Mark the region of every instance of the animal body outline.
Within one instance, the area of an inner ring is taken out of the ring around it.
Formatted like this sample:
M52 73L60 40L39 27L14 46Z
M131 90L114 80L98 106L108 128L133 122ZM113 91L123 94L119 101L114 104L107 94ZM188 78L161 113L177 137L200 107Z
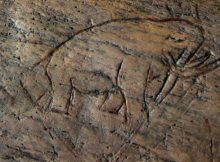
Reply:
M38 62L34 64L31 68L32 69L42 64L45 69L45 73L50 83L51 88L51 92L53 92L53 82L50 75L48 71L48 67L55 53L64 45L68 42L72 40L78 35L84 32L86 32L99 27L116 22L137 22L146 21L159 23L163 23L174 22L183 23L186 25L191 26L198 30L200 37L201 35L201 40L196 48L189 52L185 48L180 56L176 61L172 56L172 54L168 54L165 59L167 64L170 68L169 75L168 73L166 79L159 92L153 100L159 105L166 97L172 89L180 77L184 78L197 76L204 73L211 71L217 68L219 59L216 60L204 66L204 62L209 59L211 55L206 53L205 55L198 59L198 61L192 59L195 55L202 47L205 41L204 30L201 26L197 25L190 21L185 19L179 18L166 18L162 19L154 18L146 18L134 17L132 18L113 19L97 24L93 25L87 28L80 30L66 40L62 42L57 46L44 58ZM126 99L124 94L122 90L118 84L118 79L116 79L116 85L113 85L115 89L119 90L123 98L125 106L126 106ZM187 76L182 69L186 68L185 72L195 67L199 69L191 76ZM118 67L118 72L120 72L120 69L124 61L121 61ZM172 78L172 82L167 88L167 82ZM68 108L70 100L67 103L67 109L66 114L68 114ZM72 85L75 90L79 92L81 91ZM105 77L109 77L102 74L99 74ZM71 100L74 96L70 96ZM187 62L190 64L186 66ZM96 93L95 91L90 93ZM125 115L125 121L127 118ZM122 107L123 105L119 106ZM192 61L192 63L189 62Z

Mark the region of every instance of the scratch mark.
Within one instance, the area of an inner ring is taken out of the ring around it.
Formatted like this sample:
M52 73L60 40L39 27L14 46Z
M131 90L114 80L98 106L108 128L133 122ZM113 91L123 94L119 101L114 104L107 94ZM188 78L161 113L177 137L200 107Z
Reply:
M75 146L72 142L68 134L68 138L64 138L60 136L63 136L61 135L54 130L55 131L53 131L56 136L65 148L75 157L79 157L79 155L75 149Z
M208 52L206 53L202 56L196 59L194 59L191 61L190 62L187 66L186 64L186 68L194 68L202 66L211 56L211 53Z
M25 150L20 147L15 147L7 145L8 148L17 151L15 152L19 152L19 156L21 157L25 157L29 159L36 160L34 161L39 161L46 162L46 160L42 159L42 158L35 155L30 152L29 152Z
M171 81L171 83L169 83L170 85L170 87L169 87L165 85L166 89L165 90L161 92L160 97L159 95L157 100L156 98L157 103L161 104L159 103L163 102L164 99L168 96L175 86L178 80L178 77L173 74L170 74L168 80L166 81ZM168 82L166 83L168 84Z
M195 55L202 47L204 43L205 39L203 35L202 40L195 49L190 52L189 55L184 63L185 64L189 62Z
M173 120L172 124L169 126L168 127L165 133L165 137L163 138L158 142L154 144L153 148L157 148L160 144L162 142L166 139L166 134L167 136L168 131L172 130L173 126L177 121L178 120L179 121L181 119L183 115L187 113L191 107L190 106L192 105L193 101L193 99L192 99L189 104L185 107L180 106L180 107L177 108L179 109L183 109L184 111L179 115L175 118Z
M116 80L115 78L116 82L116 86L120 92L123 99L123 102L121 106L118 108L121 108L117 110L119 111L121 109L124 103L125 106L124 117L124 119L125 121L123 122L127 123L128 119L128 114L127 101L126 96L123 91L123 90L120 86L119 84L120 80L119 82L119 77L122 67L124 60L122 60L119 64L117 69Z
M122 66L124 60L122 60L119 64L117 69L116 80L115 78L116 82L116 86L120 85L119 84L119 76Z
M0 85L0 90L1 90L10 98L10 102L12 103L13 106L15 103L15 97L11 95L5 87Z
M51 109L51 107L53 102L53 98L54 97L50 96L51 97L49 102L46 108L45 107L45 111L50 111Z
M33 104L35 103L35 102L32 96L24 85L22 81L23 80L20 80L20 84L26 95Z
M72 80L70 78L70 85L71 85L69 98L66 105L66 113L64 114L69 115L69 111L72 105L72 101L74 100L75 96L75 92L72 84Z
M125 140L121 146L118 150L113 156L113 162L116 162L118 160L119 156L120 155L122 150L126 148L127 145L131 144L131 141L136 133L137 133L144 123L145 122L145 118L143 118L139 125L131 132L130 136L126 139Z
M168 4L166 4L166 8L171 17L174 17L173 11L171 7L170 8Z
M47 77L49 81L50 86L52 91L54 90L53 86L53 82L50 74L48 70L48 66L50 61L49 60L47 66L46 64L46 69L45 74ZM51 58L52 58L52 57L51 56Z
M99 110L102 110L102 108L106 102L109 98L109 93L107 93L106 92L105 97L100 107L99 106Z
M208 129L210 141L209 144L210 142L210 146L209 149L210 147L211 158L210 162L214 162L214 140L212 136L212 128L208 118L206 118L205 121L206 124Z
M197 19L201 21L201 19L199 13L199 8L197 3L195 6L195 10Z
M144 91L143 95L145 96L143 96L144 102L144 109L146 112L147 117L147 121L148 125L147 123L148 127L150 124L150 113L149 108L147 104L147 98L146 100L147 93L146 95L148 86L150 72L151 70L152 64L152 62L149 66L147 73L147 75L145 83Z
M220 58L216 59L216 60L202 66L198 68L198 69L195 74L192 75L192 76L186 76L186 79L188 77L192 77L193 76L198 77L200 75L202 75L210 72L220 67L220 64L218 63L220 60Z
M159 97L160 97L167 82L169 77L169 76L168 72L161 87L158 93L156 94L155 98L155 102L159 101Z
M176 64L177 66L178 64L178 66L182 64L182 58L184 58L185 53L187 50L185 47L181 52L177 59Z

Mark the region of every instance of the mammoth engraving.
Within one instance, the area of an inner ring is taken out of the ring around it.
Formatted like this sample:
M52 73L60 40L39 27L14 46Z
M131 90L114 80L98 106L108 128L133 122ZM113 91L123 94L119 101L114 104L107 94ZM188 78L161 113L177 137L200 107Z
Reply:
M50 83L50 90L52 97L50 104L51 110L65 111L68 115L73 97L77 93L85 95L102 96L102 102L98 105L99 109L113 113L118 113L121 108L124 107L124 119L126 122L128 114L132 114L131 102L129 100L145 100L148 93L146 90L146 79L149 85L151 81L151 88L148 87L148 91L152 93L151 98L155 103L160 104L166 97L175 85L178 79L193 78L213 70L218 67L218 60L213 59L211 53L203 47L204 42L203 29L187 20L174 18L170 19L134 18L128 19L115 19L101 23L79 31L73 37L57 46L47 57L34 65L34 68L42 64L45 69L45 73ZM109 98L113 101L109 103ZM143 96L143 90L145 95Z
M47 79L49 83L43 94L36 97L33 101L40 106L47 105L43 110L55 113L59 113L73 116L72 118L82 115L81 120L90 124L95 125L101 124L106 137L109 129L111 133L120 121L122 130L131 132L127 140L131 140L136 132L142 127L143 123L147 121L147 127L152 127L152 132L157 119L161 114L160 105L163 104L173 91L179 81L186 87L182 89L183 94L176 94L184 96L189 88L183 82L191 80L193 83L196 78L213 70L219 67L219 61L205 45L204 32L202 28L187 20L174 18L168 19L136 18L128 19L115 19L81 30L67 40L61 43L44 58L34 65L32 69L42 67L44 73L42 73ZM116 144L112 143L106 139L106 143L115 147ZM127 144L117 144L119 150ZM45 99L49 95L50 100L44 103ZM115 152L116 159L119 152ZM23 86L29 88L25 84ZM34 96L30 91L29 93Z

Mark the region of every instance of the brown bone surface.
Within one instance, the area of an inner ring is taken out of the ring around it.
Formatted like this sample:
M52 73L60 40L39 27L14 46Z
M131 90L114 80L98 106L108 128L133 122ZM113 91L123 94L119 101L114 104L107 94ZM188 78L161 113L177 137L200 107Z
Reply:
M82 1L40 0L29 1L25 0L3 0L0 4L1 9L0 58L0 76L0 161L15 161L28 162L32 161L59 162L91 162L96 161L105 162L115 161L122 162L174 162L216 162L220 161L220 103L220 82L219 27L220 7L217 1L204 2L192 1L186 2L166 1L137 1L125 0L121 1L95 0Z

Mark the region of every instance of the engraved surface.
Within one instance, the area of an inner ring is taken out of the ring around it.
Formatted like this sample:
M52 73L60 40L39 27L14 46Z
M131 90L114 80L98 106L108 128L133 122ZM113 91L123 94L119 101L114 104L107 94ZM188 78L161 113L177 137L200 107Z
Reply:
M219 27L220 7L217 1L202 2L195 1L184 2L168 1L137 1L125 0L121 1L95 0L82 1L40 0L29 1L25 0L3 0L0 4L2 16L1 20L0 47L0 76L0 161L44 161L91 162L95 161L106 162L110 161L127 162L139 161L160 162L197 162L216 162L220 161L220 101L220 82Z

